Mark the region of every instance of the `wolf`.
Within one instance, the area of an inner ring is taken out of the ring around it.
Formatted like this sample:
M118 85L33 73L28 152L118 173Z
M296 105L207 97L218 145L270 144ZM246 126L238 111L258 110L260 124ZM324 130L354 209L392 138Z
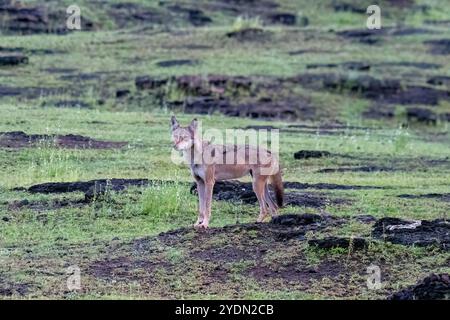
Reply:
M198 218L193 227L207 230L211 216L211 207L214 183L218 181L233 179L237 179L250 174L252 178L252 186L259 203L259 215L256 222L263 222L268 215L268 208L272 216L277 215L279 208L283 206L284 191L279 161L276 155L264 148L246 145L225 144L219 145L203 140L198 135L198 119L193 119L189 126L181 127L175 116L172 116L170 121L171 129L171 138L174 149L183 153L183 157L190 167L192 176L196 183L199 199ZM269 192L268 182L274 187L275 201ZM231 155L233 161L229 161ZM250 159L257 159L251 162ZM227 159L224 161L216 161L220 160Z

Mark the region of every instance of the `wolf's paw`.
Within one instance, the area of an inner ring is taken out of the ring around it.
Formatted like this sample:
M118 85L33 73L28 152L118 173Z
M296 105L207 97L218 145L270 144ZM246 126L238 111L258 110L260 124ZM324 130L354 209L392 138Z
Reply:
M208 227L208 223L206 222L201 222L203 223L195 224L194 227L198 230L205 229L205 231Z
M193 225L195 228L202 224L204 222L201 220L197 220L195 224Z

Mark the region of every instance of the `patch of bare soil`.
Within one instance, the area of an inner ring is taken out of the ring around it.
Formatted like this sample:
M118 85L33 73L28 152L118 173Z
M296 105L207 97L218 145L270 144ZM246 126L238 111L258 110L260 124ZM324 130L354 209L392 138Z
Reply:
M22 148L34 146L39 143L52 143L54 146L62 148L74 148L97 149L107 149L122 148L128 144L124 142L102 141L79 135L75 135L71 134L67 135L51 135L33 134L29 135L21 131L15 132L0 132L0 147L7 148Z
M422 28L405 27L403 28L384 28L376 30L362 29L358 29L346 30L337 32L337 35L349 40L358 42L370 45L375 44L382 40L384 37L395 36L405 36L417 34L433 34L436 32L430 29Z
M87 201L82 200L59 199L47 201L36 201L24 199L24 200L15 201L8 203L8 211L15 211L20 210L25 208L30 209L36 211L44 211L57 209L69 207L81 207L87 204Z
M373 227L372 234L373 238L381 239L392 243L410 246L418 246L422 247L427 246L437 246L445 250L450 250L450 223L447 221L438 219L431 221L426 220L408 221L397 218L392 218L386 217L377 221Z
M395 171L399 169L397 169L392 167L388 167L371 165L372 166L364 166L348 167L330 168L326 168L317 170L318 173L327 173L346 172L384 172Z
M310 290L312 285L319 283L321 290L326 290L328 296L345 297L358 295L365 288L367 263L365 250L368 240L360 238L346 238L328 237L309 240L309 244L304 246L308 234L326 233L345 224L348 218L311 214L285 214L274 218L268 223L251 223L234 225L197 231L192 228L183 228L162 233L155 237L148 237L125 242L113 242L102 247L101 256L85 262L84 268L89 276L111 283L136 281L143 290L166 297L177 297L187 294L223 294L224 286L232 291L236 290L236 297L240 297L239 287L231 277L237 275L251 280L253 285L264 291L272 290L275 286L288 290ZM339 247L353 252L345 258L331 255L323 257L317 263L311 263L309 258L316 248L330 249ZM173 281L189 282L190 286L181 288L172 285ZM390 265L383 265L384 271L388 272Z
M416 284L395 293L388 298L391 300L450 300L450 276L447 272L442 274L432 274L426 277L420 281Z
M165 101L167 93L167 89L175 87L185 93L185 99L178 101L166 101L171 109L179 109L186 113L210 114L217 112L230 116L269 119L277 118L285 120L304 119L314 119L316 115L316 109L306 97L297 95L279 96L278 92L283 82L275 77L258 77L215 75L202 76L194 75L187 75L169 78L156 78L148 76L141 76L136 78L135 83L138 91L149 91L155 98Z
M43 96L58 95L62 94L67 91L67 88L60 87L60 88L35 87L16 87L6 86L0 85L0 98L2 97L19 96L24 98L33 99Z
M65 19L60 18L66 16L65 7L56 7L52 9L44 4L37 4L35 5L26 3L23 1L4 0L0 2L0 21L2 21L2 30L5 32L14 34L18 33L23 34L46 33L51 32L62 34L67 32L67 29L65 25ZM91 30L94 28L94 24L86 17L81 20L83 30Z
M217 200L248 204L253 204L257 203L257 199L252 187L252 183L244 183L237 181L219 181L214 185L213 194L213 199ZM284 201L285 205L299 206L303 206L315 208L320 208L334 204L345 204L349 202L348 200L335 197L330 197L320 193L292 192L286 192ZM327 188L339 188L338 186L316 185L311 185L292 182L293 183L285 183L286 188L297 189L301 189L318 187ZM197 193L196 184L193 184L191 188L191 193Z
M297 159L304 159L317 158L328 157L332 154L331 153L327 151L313 150L301 150L299 151L294 153L294 158Z
M442 193L444 194L438 193L431 193L427 194L416 195L408 194L403 194L398 196L398 197L406 199L435 199L443 201L450 202L450 193Z
M307 241L310 246L315 246L321 249L343 248L347 249L358 250L367 248L368 243L365 239L361 238L347 238L331 237L327 237L322 239L312 239Z
M179 66L184 66L188 65L190 66L197 65L199 62L195 60L183 59L178 59L176 60L168 60L160 61L156 63L159 67L163 67L165 68Z
M146 259L134 259L134 257L128 257L122 256L120 257L114 257L108 258L94 262L89 266L88 273L100 279L111 281L129 281L146 279L145 282L152 282L151 280L155 269L163 266L167 268L170 265Z
M378 79L368 75L363 75L351 76L348 74L337 74L331 73L315 74L307 73L291 78L290 81L300 84L308 88L319 90L327 90L353 93L382 104L393 104L410 105L414 104L431 105L433 106L438 105L440 100L450 100L450 92L445 90L437 89L432 87L417 85L404 85L397 79Z
M30 290L31 286L30 284L24 283L18 283L9 281L2 276L0 274L0 296L11 296L15 295L22 296L26 296Z
M14 66L22 64L27 64L28 62L28 57L20 54L1 54L0 52L0 66Z
M450 53L450 39L441 39L439 40L428 40L424 42L426 44L430 46L430 51L432 54L439 55L449 55Z

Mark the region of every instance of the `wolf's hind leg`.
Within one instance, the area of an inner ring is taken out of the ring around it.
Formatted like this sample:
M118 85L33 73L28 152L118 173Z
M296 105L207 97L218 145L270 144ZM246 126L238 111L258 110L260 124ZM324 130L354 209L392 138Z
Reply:
M257 197L260 208L260 213L258 217L257 222L263 222L267 215L267 208L265 198L265 190L264 190L267 178L263 176L255 176L253 179L253 189Z
M271 214L271 216L276 216L278 213L278 207L271 196L269 192L269 187L267 183L264 190L265 200L266 202L268 207Z

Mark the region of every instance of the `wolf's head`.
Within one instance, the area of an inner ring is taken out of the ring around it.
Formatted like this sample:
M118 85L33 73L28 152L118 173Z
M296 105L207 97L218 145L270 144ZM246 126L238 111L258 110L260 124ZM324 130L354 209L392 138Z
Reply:
M197 119L193 119L190 125L186 127L181 127L177 120L175 116L171 116L171 120L172 140L174 149L181 151L190 149L194 145L196 136L198 121L197 123Z

